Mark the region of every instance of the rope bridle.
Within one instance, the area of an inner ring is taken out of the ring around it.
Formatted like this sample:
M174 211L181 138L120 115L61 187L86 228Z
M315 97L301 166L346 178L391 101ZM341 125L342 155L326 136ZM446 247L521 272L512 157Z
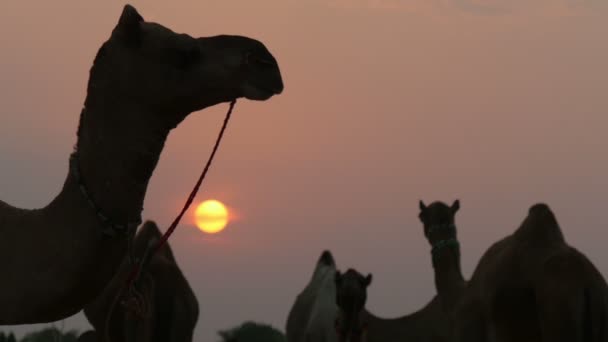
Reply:
M86 201L95 212L102 226L104 235L112 237L121 236L127 236L128 242L128 260L133 267L128 277L125 285L129 296L124 303L131 303L135 302L135 307L128 307L130 310L142 312L141 294L136 289L137 282L142 271L152 258L154 254L162 248L167 242L169 238L176 228L184 214L188 209L193 201L208 171L219 146L237 100L233 99L230 103L226 116L211 153L200 176L180 212L158 242L153 246L148 248L141 259L135 260L133 254L133 242L137 228L142 222L141 215L142 207L139 211L137 218L125 224L117 224L107 215L103 211L95 202L84 184L77 162L77 152L73 153L70 158L70 167L81 192Z
M186 212L193 201L208 171L219 146L230 118L234 107L236 103L236 98L230 102L230 104L227 113L211 153L200 176L180 212L158 242L151 249L148 253L145 253L145 258L135 261L133 268L129 276L125 285L133 300L141 297L136 289L136 283L142 271L152 258L154 254L166 244L170 236L176 228L184 214Z

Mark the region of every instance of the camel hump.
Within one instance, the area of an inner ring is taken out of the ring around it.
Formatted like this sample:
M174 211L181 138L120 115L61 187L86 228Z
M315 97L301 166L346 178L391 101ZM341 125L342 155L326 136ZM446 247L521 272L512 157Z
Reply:
M149 220L145 222L144 223L139 230L139 233L136 235L146 240L150 240L156 238L156 239L160 239L163 234L160 232L160 228L158 228L158 226L155 221Z
M158 226L155 222L151 220L147 220L141 227L135 239L136 250L143 250L152 244L156 244L161 239L163 235ZM167 258L171 261L175 261L173 254L168 242L163 245L163 247L157 252Z
M529 208L527 217L526 218L517 231L515 235L529 241L535 241L544 243L551 242L564 242L564 237L558 222L554 213L546 203L536 203Z
M559 230L559 226L556 218L553 212L547 204L543 203L537 203L530 207L529 212L529 218L533 221L544 226L553 227L557 227Z
M549 206L545 203L536 203L530 207L529 212L530 215L540 215L553 214Z
M335 261L332 254L329 250L324 250L318 260L317 264L322 264L328 266L335 266Z

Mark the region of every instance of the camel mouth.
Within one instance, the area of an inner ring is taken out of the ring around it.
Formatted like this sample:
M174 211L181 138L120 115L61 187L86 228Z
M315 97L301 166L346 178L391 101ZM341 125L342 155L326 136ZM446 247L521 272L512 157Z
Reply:
M244 97L251 100L264 101L269 99L273 96L278 95L282 93L284 88L281 82L281 84L273 86L267 86L257 85L250 84L245 86L244 91Z

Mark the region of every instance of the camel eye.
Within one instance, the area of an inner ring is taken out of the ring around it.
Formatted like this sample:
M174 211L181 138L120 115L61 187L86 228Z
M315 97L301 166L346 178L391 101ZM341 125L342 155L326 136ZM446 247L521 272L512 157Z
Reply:
M197 46L192 46L192 47L178 51L177 66L181 69L187 69L199 63L202 59L202 54L200 48Z
M255 55L253 52L249 51L245 53L244 58L244 64L247 65L268 66L274 66L275 64L272 60L265 58L260 57Z

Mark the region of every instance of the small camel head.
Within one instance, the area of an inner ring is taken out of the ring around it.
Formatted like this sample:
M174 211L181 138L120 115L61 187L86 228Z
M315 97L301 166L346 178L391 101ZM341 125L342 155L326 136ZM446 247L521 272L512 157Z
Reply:
M367 327L362 318L363 311L367 300L367 289L372 280L372 273L365 276L353 269L349 269L343 274L339 271L335 272L336 294L336 303L339 309L339 313L335 323L339 342L360 342L364 341Z
M451 206L439 201L434 202L427 206L421 200L419 203L420 210L419 217L424 227L424 234L432 246L441 241L445 241L456 238L455 217L456 212L459 210L460 206L459 200L455 200Z
M266 100L283 91L283 82L277 62L273 56L261 42L247 37L225 35L197 38L184 34L176 33L159 24L145 21L134 7L126 4L109 40L100 48L91 71L89 86L89 94L98 92L103 95L97 102L112 101L129 102L138 107L160 115L177 117L167 119L179 123L186 115L213 105L242 97L253 100Z

